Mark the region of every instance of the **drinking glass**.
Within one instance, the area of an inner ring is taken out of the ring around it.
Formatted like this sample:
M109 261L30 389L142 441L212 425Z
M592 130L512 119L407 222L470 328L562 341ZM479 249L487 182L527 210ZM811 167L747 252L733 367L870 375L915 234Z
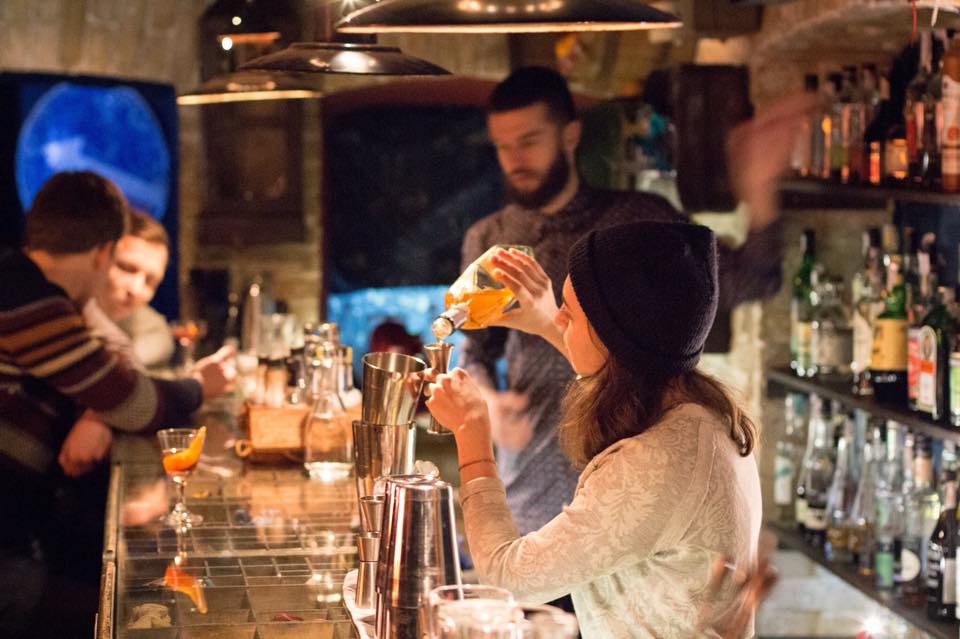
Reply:
M514 639L517 631L518 608L511 593L507 590L498 587L472 584L442 586L435 588L429 593L428 600L429 615L428 622L431 639Z
M162 453L164 470L174 483L176 490L176 504L165 520L166 524L179 530L198 526L202 524L202 517L187 510L184 501L184 494L186 481L198 462L205 437L205 427L198 428L178 428L164 429L157 432Z
M183 355L182 368L184 372L189 373L193 367L195 362L195 351L197 342L201 339L206 336L207 326L204 320L192 320L187 320L177 321L170 323L170 328L173 335L183 350Z

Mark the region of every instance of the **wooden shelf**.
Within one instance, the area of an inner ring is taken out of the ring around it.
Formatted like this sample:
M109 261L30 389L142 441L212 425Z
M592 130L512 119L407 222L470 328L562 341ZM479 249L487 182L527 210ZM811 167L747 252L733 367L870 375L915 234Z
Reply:
M884 208L888 201L910 202L923 204L960 206L960 193L946 193L918 187L888 187L865 185L848 185L822 180L794 178L781 181L780 189L782 205L787 208Z
M922 414L912 411L907 408L878 403L872 397L854 395L851 391L852 382L835 382L825 381L815 378L799 378L788 369L771 369L767 375L768 381L787 389L807 393L814 393L825 398L839 401L849 408L857 408L882 419L893 420L907 426L916 432L940 439L950 439L960 442L960 428L955 427L944 421L935 421Z
M813 547L804 542L802 536L797 530L773 524L767 523L765 528L777 535L780 547L798 551L865 595L882 605L901 618L932 636L943 639L957 639L960 622L939 622L928 619L924 607L916 608L907 607L894 596L891 591L879 590L875 587L873 577L861 576L853 565L845 563L835 563L827 560L822 549Z

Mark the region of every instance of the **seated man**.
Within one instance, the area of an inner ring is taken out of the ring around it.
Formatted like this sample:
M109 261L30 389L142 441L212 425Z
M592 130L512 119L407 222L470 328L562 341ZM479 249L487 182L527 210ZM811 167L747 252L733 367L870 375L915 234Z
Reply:
M81 411L92 408L113 429L144 432L188 422L205 397L221 393L229 381L224 367L215 361L199 368L190 379L168 381L148 377L92 336L79 310L101 286L105 288L116 244L126 230L128 213L125 199L113 184L91 172L63 172L50 178L38 192L25 218L25 249L0 249L0 364L0 510L5 525L0 526L0 637L89 636L97 601L97 584L79 584L50 569L45 547L64 533L50 526L50 513L56 501L57 453Z
M163 279L169 259L169 239L164 227L145 212L134 209L130 212L128 232L117 242L115 262L109 273L109 285L86 304L82 312L93 333L105 340L111 349L125 353L138 365L149 369L167 367L174 352L174 339L165 318L149 305Z

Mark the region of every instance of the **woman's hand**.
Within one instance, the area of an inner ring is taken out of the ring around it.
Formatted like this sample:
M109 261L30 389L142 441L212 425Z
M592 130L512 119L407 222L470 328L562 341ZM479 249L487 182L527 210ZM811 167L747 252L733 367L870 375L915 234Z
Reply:
M551 280L536 260L522 251L511 249L500 251L491 258L495 269L492 275L514 292L520 306L503 315L494 325L515 329L540 336L555 345L562 344L562 336L559 329L554 322L558 308Z
M456 368L448 373L437 375L434 382L428 386L427 392L430 397L426 403L427 407L438 422L453 432L456 440L461 468L480 460L493 461L493 449L490 430L490 421L487 406L483 399L480 389L465 370L461 368Z

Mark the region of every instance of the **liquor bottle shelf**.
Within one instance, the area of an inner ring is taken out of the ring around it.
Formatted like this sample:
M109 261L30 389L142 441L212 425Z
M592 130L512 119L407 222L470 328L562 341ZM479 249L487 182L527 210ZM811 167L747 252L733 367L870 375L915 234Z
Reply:
M901 618L934 637L945 639L956 639L960 623L935 621L928 618L924 608L915 608L906 606L889 591L876 589L873 577L861 575L853 565L828 561L822 549L813 547L805 542L802 536L797 530L776 524L767 523L765 528L777 535L781 548L798 551L865 595L882 605Z
M960 206L960 193L951 193L936 191L929 188L905 186L899 187L842 184L825 180L794 178L781 181L780 188L782 205L788 208L883 208L888 200L930 204Z
M770 369L767 375L768 381L790 390L817 394L825 398L839 401L849 408L856 408L882 419L893 420L906 426L919 433L940 439L949 439L960 442L960 428L955 427L944 421L937 421L904 407L879 403L869 396L860 396L852 394L850 382L833 382L820 380L816 378L799 378L788 369Z

